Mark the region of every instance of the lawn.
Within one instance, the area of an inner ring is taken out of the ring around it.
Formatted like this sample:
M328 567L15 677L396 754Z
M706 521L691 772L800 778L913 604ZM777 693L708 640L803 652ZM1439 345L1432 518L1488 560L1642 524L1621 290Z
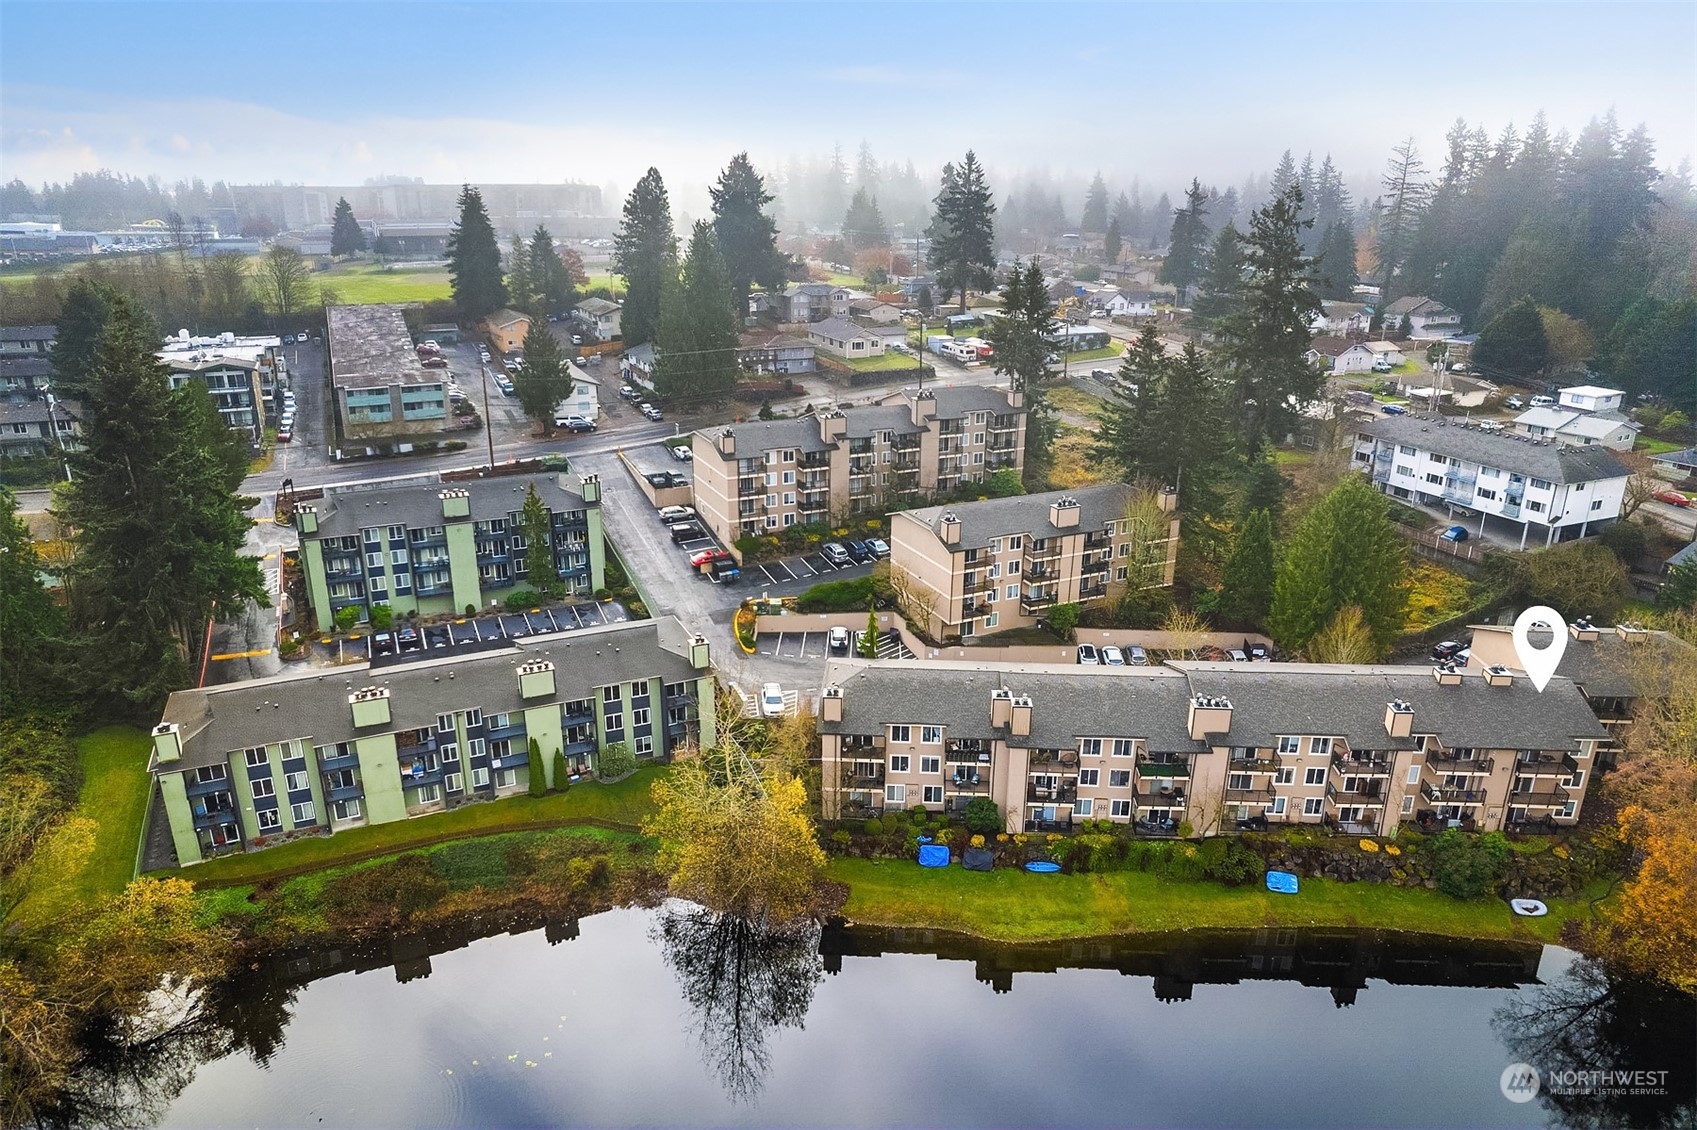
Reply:
M1073 353L1069 355L1069 361L1073 363L1093 361L1120 357L1124 349L1124 344L1115 340L1104 348Z
M87 734L77 741L85 775L73 817L87 817L95 822L92 846L66 860L61 871L32 895L16 912L23 921L45 923L75 911L76 904L91 905L99 899L120 892L132 879L150 792L147 764L151 742L145 732L130 726L112 726ZM51 853L53 845L51 837L41 850Z
M856 289L866 289L866 283L862 277L844 273L825 271L814 271L813 274L824 276L816 280L825 282L831 285Z
M1274 895L1261 886L1230 888L1213 883L1166 880L1142 871L1089 875L1034 875L1008 868L979 874L956 867L926 870L904 861L833 859L827 876L850 886L844 915L854 923L951 930L1000 941L1033 941L1204 928L1339 926L1408 930L1458 937L1554 942L1566 920L1587 914L1587 899L1549 900L1550 914L1543 919L1516 918L1499 899L1459 901L1438 892L1376 884L1303 879L1299 896Z
M880 356L840 360L851 369L862 372L881 371L893 371L905 369L917 372L920 363L914 357L896 352L887 352Z
M589 274L587 283L583 289L587 290L604 287L613 291L616 296L622 296L625 288L623 278L612 274Z
M405 269L389 270L375 264L344 264L312 276L320 287L334 291L340 302L348 304L375 303L395 303L415 301L446 300L452 296L446 268Z
M1104 402L1100 398L1073 387L1059 386L1045 391L1045 399L1050 406L1059 411L1096 418L1101 416L1105 407Z
M1633 448L1634 452L1642 452L1652 456L1680 450L1686 445L1640 435L1636 441Z
M469 805L417 820L404 820L350 829L328 837L309 837L257 852L225 856L196 866L187 873L198 885L221 885L254 881L431 845L449 840L596 820L633 828L654 810L649 791L660 770L646 767L617 784L581 783L564 792L533 799L527 795Z

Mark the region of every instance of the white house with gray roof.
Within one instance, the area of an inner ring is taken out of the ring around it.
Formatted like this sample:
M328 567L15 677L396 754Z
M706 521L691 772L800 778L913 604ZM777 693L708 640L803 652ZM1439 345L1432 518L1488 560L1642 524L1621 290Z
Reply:
M1409 415L1371 420L1359 426L1354 446L1354 462L1384 492L1403 500L1446 509L1456 517L1475 520L1475 532L1481 532L1488 518L1517 525L1521 544L1546 544L1596 533L1619 520L1630 470L1613 452L1601 446L1576 447L1520 436L1496 434L1441 416Z

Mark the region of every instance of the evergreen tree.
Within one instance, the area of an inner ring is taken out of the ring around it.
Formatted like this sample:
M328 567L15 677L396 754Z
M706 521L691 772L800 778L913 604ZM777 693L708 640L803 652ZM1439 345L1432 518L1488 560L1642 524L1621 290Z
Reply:
M935 302L930 285L921 285L916 295L916 305L922 315L931 315L935 310Z
M1689 560L1671 568L1656 598L1656 608L1671 611L1678 610L1697 611L1697 560Z
M65 518L74 531L75 557L68 573L85 693L96 696L104 713L154 716L169 691L186 684L190 668L199 660L208 618L217 610L234 614L250 600L265 603L266 593L256 560L243 555L252 501L237 493L246 470L247 456L202 386L192 383L173 391L156 356L158 329L129 297L114 292L107 295L106 317L91 367L78 375L84 406L82 448L70 455L74 478L64 501Z
M1275 198L1282 195L1298 182L1298 173L1291 151L1286 149L1272 175L1269 187L1269 198Z
M1111 218L1118 223L1122 239L1138 239L1142 233L1144 221L1140 204L1134 204L1132 198L1122 191L1116 198Z
M935 214L929 233L932 239L930 262L945 292L959 292L959 311L966 312L970 290L986 291L992 284L995 264L994 245L994 218L996 209L982 169L973 151L969 150L960 166L944 165L943 186L935 201Z
M867 623L860 636L858 650L861 658L872 659L877 659L877 642L879 635L879 630L875 608L869 605Z
M543 312L558 314L569 309L578 302L577 280L569 266L556 248L551 234L545 226L539 224L527 246L527 273L537 294L537 301ZM577 263L581 272L581 257Z
M1549 346L1543 322L1536 305L1530 298L1523 298L1485 326L1480 332L1472 354L1473 362L1489 375L1523 378L1541 373L1549 361Z
M480 321L507 303L506 288L502 280L500 249L479 190L469 185L463 185L458 201L459 218L447 241L448 269L453 299L462 319L468 322Z
M1271 516L1267 510L1256 510L1249 513L1240 525L1230 553L1222 569L1221 613L1235 621L1258 626L1265 622L1272 605L1275 575Z
M339 258L366 250L367 244L364 232L354 216L350 205L345 197L339 199L334 209L331 239L331 256Z
M1294 532L1278 567L1268 627L1276 640L1288 650L1300 650L1347 605L1359 605L1378 660L1387 654L1404 627L1406 595L1406 548L1388 515L1386 501L1362 475L1348 475L1311 510Z
M1207 210L1208 195L1198 180L1194 179L1187 193L1186 206L1175 214L1171 228L1168 253L1163 262L1159 279L1177 288L1179 305L1185 305L1191 288L1200 278L1204 257L1208 251L1210 231L1204 220Z
M57 642L63 634L63 614L41 582L43 568L26 524L17 516L17 499L10 489L0 484L0 709L13 718L25 710L63 701L65 679L57 667Z
M522 237L516 233L511 237L507 258L509 269L506 279L507 302L514 309L535 315L539 308L537 300L537 287L531 276L528 249Z
M1312 324L1320 309L1311 260L1302 254L1299 235L1302 229L1300 188L1292 187L1251 217L1251 232L1244 243L1245 275L1243 308L1220 324L1220 356L1233 383L1233 400L1240 450L1253 451L1266 439L1282 436L1302 406L1318 397L1320 377L1305 357L1312 341Z
M744 151L733 157L710 191L714 216L713 224L723 262L731 283L730 306L739 327L748 310L748 294L755 283L773 291L783 284L789 258L776 249L776 223L763 210L773 199Z
M524 364L511 376L515 394L525 415L537 422L539 435L547 435L558 407L570 392L574 378L559 342L542 319L531 321L524 340Z
M866 192L875 198L880 186L880 175L878 165L867 142L864 138L857 153L855 177L855 183L857 190Z
M84 276L77 279L65 296L56 325L55 340L49 358L52 386L58 397L80 401L85 394L85 382L93 371L102 331L106 323L110 306L117 294L110 286Z
M567 761L561 749L556 748L552 758L553 780L553 790L562 792L570 786L570 773Z
M1214 325L1238 312L1243 304L1245 263L1241 235L1229 221L1220 231L1209 251L1200 274L1200 292L1191 304L1194 318L1207 325Z
M1104 255L1107 262L1112 265L1118 261L1123 245L1122 228L1118 216L1109 220L1104 238Z
M655 378L656 389L664 398L696 401L727 396L735 387L737 372L737 323L732 319L731 282L713 227L703 220L694 226L680 276L668 280L662 298Z
M1016 262L1004 295L1004 313L985 330L985 338L991 344L997 373L1009 377L1012 387L1022 390L1026 397L1027 419L1024 459L1024 481L1028 489L1046 489L1052 461L1052 446L1057 427L1043 387L1049 376L1048 357L1054 347L1048 337L1054 333L1056 307L1046 289L1041 269L1034 258L1023 270Z
M1697 414L1697 300L1666 301L1655 297L1646 297L1633 304L1601 338L1595 360L1596 369L1608 377L1608 383L1634 395L1645 391L1667 398L1691 414Z
M528 744L528 795L532 797L540 797L545 795L547 790L544 772L544 764L538 740L530 737Z
M1105 233L1108 229L1108 191L1099 170L1089 187L1081 215L1080 230L1087 233Z
M1408 258L1421 220L1430 198L1430 189L1424 178L1426 171L1413 141L1410 137L1394 148L1381 184L1384 190L1377 225L1376 257L1378 262L1382 302L1387 304L1404 291L1393 281Z
M560 588L560 578L555 561L550 513L531 482L527 487L518 525L525 544L526 582L530 589L547 596L557 595Z
M1340 301L1352 300L1357 278L1355 259L1356 247L1352 225L1346 219L1337 219L1325 232L1319 244L1315 262L1321 278L1319 289L1320 297Z
M624 203L622 224L614 239L613 270L626 281L626 293L621 316L622 335L627 349L654 340L660 323L662 289L668 279L677 279L677 247L666 190L658 169L650 167Z
M889 233L878 207L876 198L862 188L856 190L842 222L842 235L846 242L854 248L863 249L888 246L890 242Z

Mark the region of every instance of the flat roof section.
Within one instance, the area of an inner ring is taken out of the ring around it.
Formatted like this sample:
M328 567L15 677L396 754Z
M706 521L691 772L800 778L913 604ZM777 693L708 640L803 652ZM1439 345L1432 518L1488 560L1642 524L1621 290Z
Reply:
M390 304L329 306L327 312L332 381L336 388L365 388L398 385L441 385L444 376L424 369L416 353L402 314L402 307Z

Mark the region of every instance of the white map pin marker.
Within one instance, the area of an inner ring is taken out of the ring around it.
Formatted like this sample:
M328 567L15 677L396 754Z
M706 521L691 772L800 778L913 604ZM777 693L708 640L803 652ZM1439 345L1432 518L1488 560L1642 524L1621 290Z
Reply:
M1520 664L1540 693L1544 690L1560 663L1568 641L1567 625L1559 613L1547 606L1534 606L1523 610L1514 624L1512 638ZM1550 644L1540 649L1533 646L1530 640L1530 633L1534 628L1551 631L1552 637Z

